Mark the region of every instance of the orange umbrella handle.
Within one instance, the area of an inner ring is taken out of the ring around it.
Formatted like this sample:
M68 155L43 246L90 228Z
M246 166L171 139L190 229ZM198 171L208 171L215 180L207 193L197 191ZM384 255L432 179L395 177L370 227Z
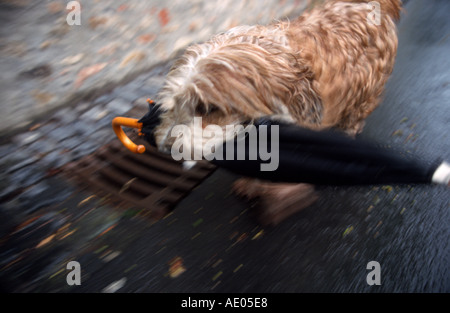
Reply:
M137 145L131 141L129 137L125 133L122 128L122 126L126 127L137 128L140 130L144 124L138 122L138 119L129 118L123 117L115 117L112 122L112 126L115 133L124 146L132 152L135 153L145 153L145 145Z

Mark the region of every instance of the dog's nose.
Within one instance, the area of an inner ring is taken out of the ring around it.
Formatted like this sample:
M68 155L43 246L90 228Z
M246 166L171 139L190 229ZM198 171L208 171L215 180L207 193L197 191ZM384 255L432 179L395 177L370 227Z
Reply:
M174 143L174 138L170 137L166 137L163 141L158 144L158 150L163 153L167 154L171 153L172 147Z

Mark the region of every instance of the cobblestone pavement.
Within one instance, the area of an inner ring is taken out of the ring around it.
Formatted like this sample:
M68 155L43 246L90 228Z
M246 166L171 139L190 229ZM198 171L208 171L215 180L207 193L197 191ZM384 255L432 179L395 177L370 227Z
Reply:
M0 5L0 70L2 74L0 88L0 190L1 238L0 276L8 283L1 288L15 291L64 290L43 283L55 269L68 260L70 254L59 252L59 244L47 251L33 251L39 244L53 238L55 230L71 244L64 247L73 252L84 247L89 240L118 222L122 216L103 203L97 218L88 217L80 220L80 216L91 211L98 201L87 201L87 206L79 204L93 195L70 184L59 175L61 167L93 152L100 146L116 138L111 129L111 120L137 107L147 108L146 99L156 94L175 56L187 45L208 39L211 35L241 24L267 23L276 19L292 17L301 13L310 1L298 0L276 1L272 0L170 1L81 1L81 25L69 26L66 19L69 12L66 8L67 1L1 0ZM52 253L58 259L54 265L48 258ZM100 287L96 285L85 290L100 291ZM101 259L109 253L108 249L100 255ZM149 226L145 223L140 226L144 229ZM74 240L67 235L74 233ZM138 236L136 231L130 238Z
M325 188L318 203L277 228L262 228L251 216L252 207L230 194L229 187L236 176L219 170L198 187L165 219L154 223L137 217L134 209L118 210L86 189L70 184L59 171L62 166L93 152L100 146L115 138L111 128L111 120L133 109L146 107L145 99L155 95L173 60L171 55L191 42L204 40L211 34L235 24L260 22L297 14L305 7L304 1L172 1L123 1L82 1L82 26L66 27L65 1L1 0L1 102L0 123L3 135L0 146L0 290L18 292L361 292L403 292L450 291L448 264L449 230L448 189L429 186L382 186L370 188ZM409 14L400 25L400 50L396 70L388 88L385 102L369 121L364 135L410 150L426 158L448 156L448 73L445 69L446 30L450 29L442 14L449 7L442 1L439 8L427 7L427 1L409 1ZM377 291L366 284L366 264L373 259L382 264L382 285ZM68 286L66 264L72 260L78 261L82 268L81 286ZM434 104L431 109L423 110L431 100ZM424 27L425 20L435 21Z
M91 102L82 102L77 105L63 108L43 119L37 121L26 131L13 136L0 147L2 171L0 198L7 198L38 183L63 165L91 153L104 144L115 138L111 126L111 122L114 117L123 115L133 108L141 107L145 110L148 106L146 99L155 95L171 63L162 65L137 78L128 84L115 88L112 92L105 94Z
M211 35L241 24L267 23L274 20L298 15L306 6L307 0L223 0L207 1L199 0L185 1L181 0L125 1L81 1L80 25L68 25L66 5L69 1L1 0L0 5L0 51L1 55L0 68L2 75L0 87L1 102L0 109L0 134L8 133L18 128L29 127L35 118L45 116L56 109L70 105L79 105L80 100L100 95L148 71L159 62L167 61L179 50L194 42L207 40Z

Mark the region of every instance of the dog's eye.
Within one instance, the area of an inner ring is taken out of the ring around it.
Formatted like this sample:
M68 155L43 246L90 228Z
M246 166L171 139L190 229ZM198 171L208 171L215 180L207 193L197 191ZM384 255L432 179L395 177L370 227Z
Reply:
M209 108L209 113L214 113L219 111L219 108L218 107L214 105L210 105Z
M219 111L219 108L214 105L210 104L207 109L205 105L201 103L202 104L197 105L195 111L196 115L203 115L203 116L214 113Z
M197 115L205 115L207 112L205 105L202 103L198 105L197 105L195 109L196 116Z

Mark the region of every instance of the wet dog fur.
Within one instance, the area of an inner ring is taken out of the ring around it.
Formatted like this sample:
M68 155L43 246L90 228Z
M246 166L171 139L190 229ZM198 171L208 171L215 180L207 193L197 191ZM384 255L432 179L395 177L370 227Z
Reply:
M156 128L155 139L160 150L168 152L175 139L170 132L175 125L182 124L193 128L193 117L202 117L203 126L211 124L222 126L241 123L267 115L313 129L338 128L353 136L360 132L368 115L378 106L386 83L393 69L397 48L397 34L395 22L399 19L401 0L378 0L381 9L380 24L370 23L368 18L374 9L365 1L337 1L333 0L306 12L296 20L279 22L265 26L240 26L213 37L205 43L192 45L173 66L157 99L164 111L161 124ZM236 193L249 199L259 199L264 223L276 224L294 212L312 204L318 198L312 186L304 184L278 184L245 178L234 183Z

